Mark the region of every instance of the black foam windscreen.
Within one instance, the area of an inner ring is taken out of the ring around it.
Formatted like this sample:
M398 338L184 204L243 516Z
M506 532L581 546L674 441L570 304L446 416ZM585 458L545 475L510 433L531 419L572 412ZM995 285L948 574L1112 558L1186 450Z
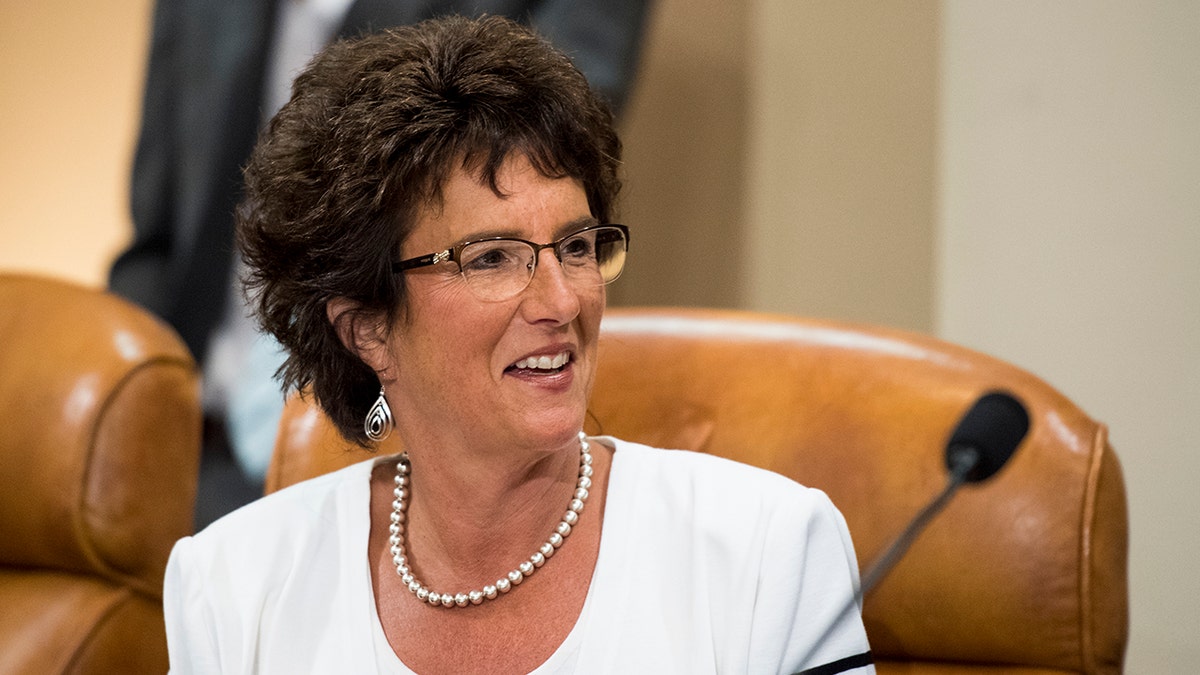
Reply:
M988 479L1003 467L1027 434L1029 426L1029 415L1022 403L1009 393L1001 391L992 391L982 395L964 415L954 430L947 444L945 460L948 468L953 472L964 456L977 455L977 460L965 477L965 482L978 482Z

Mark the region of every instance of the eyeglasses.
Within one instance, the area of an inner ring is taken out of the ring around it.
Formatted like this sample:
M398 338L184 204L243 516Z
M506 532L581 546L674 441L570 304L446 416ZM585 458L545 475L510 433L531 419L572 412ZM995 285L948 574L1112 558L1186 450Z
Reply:
M442 251L392 263L393 273L434 265L448 261L454 261L472 293L482 301L503 301L519 295L530 283L535 273L540 252L544 249L552 249L568 279L579 286L600 286L611 282L620 276L625 262L629 236L627 227L618 223L586 227L548 244L537 244L523 239L499 237L464 242Z

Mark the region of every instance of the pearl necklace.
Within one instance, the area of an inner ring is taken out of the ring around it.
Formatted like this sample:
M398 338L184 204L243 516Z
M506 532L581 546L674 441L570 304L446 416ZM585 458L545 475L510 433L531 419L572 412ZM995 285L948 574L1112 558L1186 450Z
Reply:
M408 565L403 536L405 529L410 463L406 452L401 455L396 466L395 487L389 529L392 560L402 581L417 598L433 606L462 607L481 604L485 600L492 600L508 592L545 563L563 543L577 522L587 500L592 482L592 457L589 452L590 446L584 433L580 431L580 466L577 487L563 517L545 543L531 556L494 583L466 593L438 593L427 588L415 577Z

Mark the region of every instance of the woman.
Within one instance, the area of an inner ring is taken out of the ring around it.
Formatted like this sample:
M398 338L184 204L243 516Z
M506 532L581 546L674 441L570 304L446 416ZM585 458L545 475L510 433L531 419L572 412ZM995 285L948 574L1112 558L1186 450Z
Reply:
M593 379L605 289L623 267L629 233L611 222L620 152L610 113L565 56L509 20L451 18L333 45L297 81L292 100L274 119L250 161L240 231L261 322L289 352L281 376L288 387L308 387L345 437L369 445L395 427L407 454L365 462L266 497L178 544L169 564L165 597L172 665L177 672L680 672L791 672L832 662L871 669L859 612L838 616L857 584L855 559L843 520L824 495L770 473L695 453L661 451L581 432Z

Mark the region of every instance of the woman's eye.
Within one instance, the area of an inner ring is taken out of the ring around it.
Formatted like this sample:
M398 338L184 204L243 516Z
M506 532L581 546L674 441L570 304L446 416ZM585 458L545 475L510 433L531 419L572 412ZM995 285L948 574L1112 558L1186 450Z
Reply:
M562 256L572 258L580 259L594 257L593 252L593 244L591 240L585 237L582 236L570 239L564 242L561 249Z
M463 261L464 270L477 272L498 270L508 268L517 264L517 257L514 252L498 247L485 250L476 254L472 253L471 257Z

